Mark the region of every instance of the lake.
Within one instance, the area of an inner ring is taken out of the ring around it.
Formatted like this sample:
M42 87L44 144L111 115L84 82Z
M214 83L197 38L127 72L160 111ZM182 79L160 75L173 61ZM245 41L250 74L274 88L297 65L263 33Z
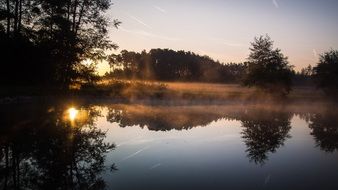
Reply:
M0 151L0 189L20 188L25 189L197 189L338 189L338 114L336 106L304 103L300 105L246 104L200 105L143 104L83 103L45 103L7 104L1 106Z

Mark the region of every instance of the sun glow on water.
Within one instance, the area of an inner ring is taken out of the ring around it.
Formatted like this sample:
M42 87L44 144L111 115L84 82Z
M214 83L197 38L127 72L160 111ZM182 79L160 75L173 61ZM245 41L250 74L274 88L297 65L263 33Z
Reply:
M73 107L68 109L69 118L72 122L73 121L75 120L77 116L79 111Z

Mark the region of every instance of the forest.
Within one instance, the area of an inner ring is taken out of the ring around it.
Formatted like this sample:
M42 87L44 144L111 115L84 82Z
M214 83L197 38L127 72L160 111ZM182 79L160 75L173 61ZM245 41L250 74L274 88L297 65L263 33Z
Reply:
M109 60L112 70L111 72L106 74L106 77L113 77L127 79L153 80L162 81L184 81L222 83L239 83L241 78L244 74L247 66L246 63L241 64L234 63L224 64L214 60L208 56L202 56L192 52L178 51L167 49L153 49L148 52L144 51L140 53L124 50L123 49L119 55L111 55Z
M128 80L170 82L191 82L237 84L244 86L257 88L269 93L274 93L285 96L292 90L292 86L316 86L322 89L328 94L336 94L338 87L337 70L338 51L332 49L321 54L316 67L309 66L297 72L280 49L274 47L274 41L267 35L256 36L251 44L249 55L244 63L224 63L217 61L206 55L200 55L189 51L165 49L153 49L146 51L138 52L123 50L118 53L110 53L118 48L117 44L113 43L108 36L108 28L113 27L117 29L122 24L119 20L106 17L105 13L113 4L108 0L60 0L56 1L44 0L7 0L0 3L0 46L3 67L0 72L0 84L9 89L18 86L36 86L41 87L46 91L67 91L71 89L85 89L89 86L95 90L98 84L104 80ZM103 61L110 65L110 70L103 76L97 75L97 64ZM111 87L110 90L118 91L118 88Z

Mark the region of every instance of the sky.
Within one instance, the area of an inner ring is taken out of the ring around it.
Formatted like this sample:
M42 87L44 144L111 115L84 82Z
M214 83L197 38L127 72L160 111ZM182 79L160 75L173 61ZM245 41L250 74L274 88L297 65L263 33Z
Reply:
M191 51L203 55L207 55L214 59L225 63L232 62L245 62L248 56L250 44L256 36L268 34L274 42L274 46L281 49L283 54L289 57L289 62L298 70L309 65L316 66L319 54L332 49L338 49L338 0L112 0L113 5L106 14L111 19L119 19L122 23L118 30L111 26L109 32L110 39L119 46L118 52L124 49L138 52L155 48L167 48L175 50ZM101 65L100 72L104 72L110 67Z

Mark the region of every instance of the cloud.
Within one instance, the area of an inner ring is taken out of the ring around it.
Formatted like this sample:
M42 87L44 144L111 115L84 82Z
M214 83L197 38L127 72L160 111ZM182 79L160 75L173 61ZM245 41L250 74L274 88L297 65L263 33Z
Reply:
M142 30L131 30L121 27L120 26L120 30L125 32L137 35L146 37L151 38L153 38L161 40L170 41L178 41L181 39L166 36L162 35L160 35L152 33Z
M277 0L272 0L273 3L276 8L279 8L279 4L278 4Z
M163 13L167 13L167 11L160 7L155 5L153 5L154 8L159 11Z
M128 17L140 24L150 29L152 29L152 27L147 24L140 19L132 15L128 14Z

